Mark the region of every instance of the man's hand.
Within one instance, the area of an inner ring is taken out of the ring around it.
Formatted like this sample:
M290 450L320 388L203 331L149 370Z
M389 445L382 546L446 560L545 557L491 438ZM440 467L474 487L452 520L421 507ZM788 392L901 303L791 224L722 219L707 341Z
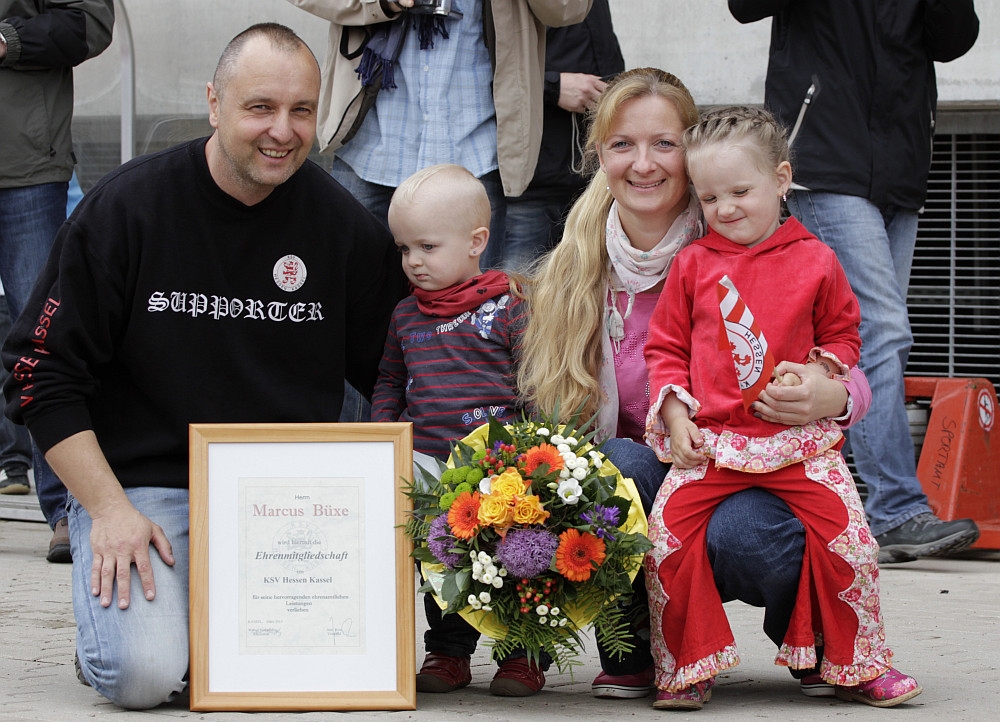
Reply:
M584 113L595 106L607 84L599 76L577 73L560 73L560 90L558 106L563 109L570 112Z
M171 546L163 530L134 508L131 504L116 507L99 516L93 516L90 542L93 553L93 563L91 571L91 594L99 596L102 607L111 606L116 581L118 589L118 608L125 609L130 605L130 589L131 567L134 562L140 578L145 598L150 601L155 598L155 585L150 556L150 542L155 547L161 558L168 565L174 564Z
M172 566L174 562L171 546L162 529L138 511L131 503L103 453L93 431L79 432L60 441L46 452L45 457L54 471L92 519L91 544L94 559L91 571L91 593L100 597L101 606L111 606L116 581L118 586L118 607L124 610L129 606L131 566L135 564L141 580L145 598L151 601L156 595L149 546L153 544L164 563Z
M412 8L415 0L381 0L381 4L383 11L387 14L393 14L401 12L403 8Z

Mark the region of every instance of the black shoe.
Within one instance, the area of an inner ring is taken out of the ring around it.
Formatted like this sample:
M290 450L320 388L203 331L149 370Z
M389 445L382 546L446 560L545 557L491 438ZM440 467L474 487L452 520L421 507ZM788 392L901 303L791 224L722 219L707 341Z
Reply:
M880 547L878 559L879 564L898 563L912 561L920 557L945 556L965 550L979 538L980 532L974 521L970 519L961 519L945 522L929 512L918 515L897 527L875 538Z
M30 491L30 486L27 474L28 470L28 466L22 463L12 462L3 467L4 478L0 480L0 494L9 495L27 495Z

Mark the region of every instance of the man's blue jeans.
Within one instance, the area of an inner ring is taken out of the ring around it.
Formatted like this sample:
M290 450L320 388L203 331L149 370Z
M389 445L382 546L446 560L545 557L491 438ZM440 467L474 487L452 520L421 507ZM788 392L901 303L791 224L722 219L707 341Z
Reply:
M905 405L904 372L912 342L906 300L910 271L916 241L917 212L896 208L880 209L864 198L832 193L794 190L788 194L788 209L806 228L834 250L860 303L862 348L859 366L866 374L872 390L872 405L867 415L847 432L856 467L868 490L866 509L873 535L880 535L930 509L916 473L916 462Z
M100 598L91 594L91 574L93 554L90 542L92 518L74 498L70 503L69 526L73 563L72 599L77 628L77 652L83 676L96 691L118 706L128 709L148 709L170 701L186 687L189 658L188 620L189 594L189 495L187 489L144 487L124 490L130 502L143 514L161 527L169 540L175 560L173 567L162 562L154 546L150 548L150 558L156 586L156 598L152 601L146 601L136 569L131 570L131 604L124 611L117 607L117 585L111 607L101 607Z
M358 176L350 165L339 158L335 158L331 170L331 175L384 224L388 227L388 210L392 194L395 188L365 181ZM499 267L504 235L506 212L506 202L500 177L498 170L479 178L486 188L491 207L490 240L480 262L480 266L484 270Z
M36 280L47 259L58 229L66 219L67 183L63 182L15 188L0 188L0 274L11 316L15 321L24 308ZM32 445L35 484L41 509L50 526L66 516L66 489L52 471L37 448Z

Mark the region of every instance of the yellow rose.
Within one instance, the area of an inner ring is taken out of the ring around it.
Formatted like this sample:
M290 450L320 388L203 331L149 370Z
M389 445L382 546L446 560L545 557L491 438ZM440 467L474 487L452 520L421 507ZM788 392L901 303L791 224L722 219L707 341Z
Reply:
M545 521L551 514L542 507L539 497L535 495L528 495L519 498L513 510L513 520L515 524L526 525L539 524Z
M511 524L513 510L509 502L509 500L495 493L491 493L481 499L478 515L479 521L485 526L492 526L495 528L505 528Z
M516 496L524 494L526 489L526 485L524 480L515 468L510 467L493 480L490 488L491 494L497 494L509 501Z

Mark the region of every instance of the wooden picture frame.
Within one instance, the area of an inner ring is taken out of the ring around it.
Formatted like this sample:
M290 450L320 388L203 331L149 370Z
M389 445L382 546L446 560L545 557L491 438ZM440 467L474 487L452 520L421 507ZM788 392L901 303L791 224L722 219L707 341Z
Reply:
M190 708L197 711L226 710L415 710L414 566L403 527L412 504L400 481L412 476L412 425L408 423L192 424L190 430Z

